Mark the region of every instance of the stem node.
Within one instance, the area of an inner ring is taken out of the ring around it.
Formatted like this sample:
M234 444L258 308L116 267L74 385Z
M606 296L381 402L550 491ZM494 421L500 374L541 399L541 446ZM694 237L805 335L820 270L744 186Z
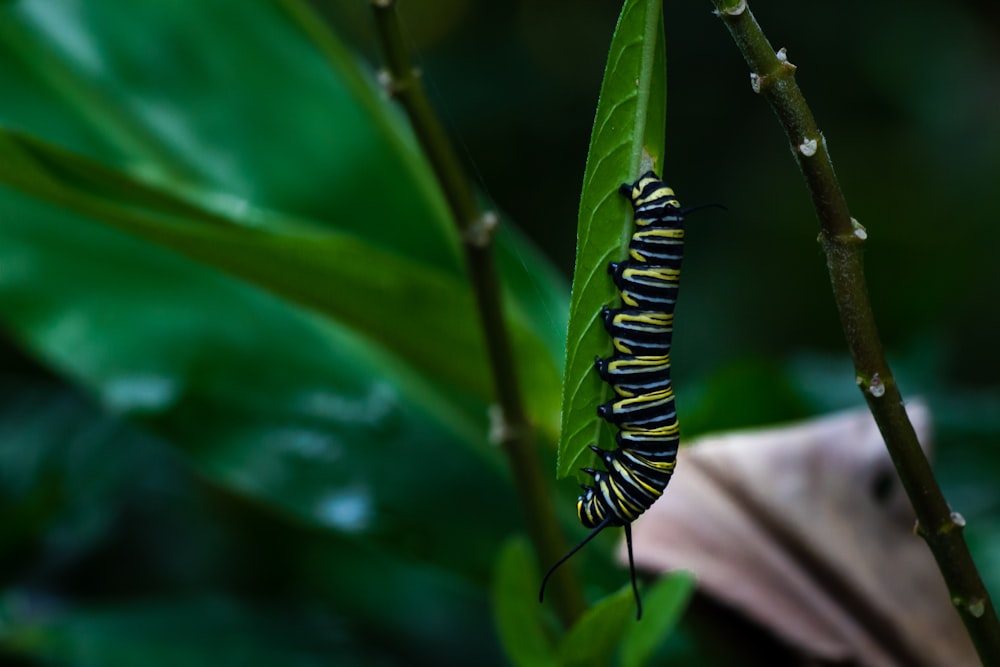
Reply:
M467 226L463 233L463 240L469 245L478 248L484 248L490 246L494 235L499 225L499 218L494 211L488 210Z

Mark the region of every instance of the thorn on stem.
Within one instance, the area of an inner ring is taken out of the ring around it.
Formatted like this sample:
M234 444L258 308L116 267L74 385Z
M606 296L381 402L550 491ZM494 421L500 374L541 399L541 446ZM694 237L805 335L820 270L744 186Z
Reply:
M389 70L384 68L378 71L377 79L380 86L390 98L394 98L398 97L400 93L408 88L415 80L420 78L422 74L419 68L413 68L411 72L411 77L402 79L398 78Z
M868 236L866 229L854 218L852 216L851 220L853 231L853 235L857 238L861 240L866 240Z
M978 597L970 600L966 606L966 608L970 614L976 618L982 617L985 612L985 603L983 599Z

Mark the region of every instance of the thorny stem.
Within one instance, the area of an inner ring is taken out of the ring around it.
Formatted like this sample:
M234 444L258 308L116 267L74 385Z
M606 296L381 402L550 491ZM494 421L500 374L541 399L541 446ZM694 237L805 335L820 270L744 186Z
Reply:
M788 62L783 49L776 54L743 0L712 0L717 12L729 30L750 67L753 86L771 104L791 144L792 152L805 178L821 227L819 240L826 255L834 295L856 372L856 379L877 424L918 519L918 533L926 540L949 590L952 601L962 619L984 666L1000 665L1000 623L965 542L962 529L965 521L948 507L906 413L899 390L884 355L867 292L863 270L862 249L867 233L851 216L835 175L824 140L794 78L795 67Z
M501 442L513 472L524 515L539 563L543 568L556 561L567 549L553 511L544 477L533 446L533 434L528 421L515 371L516 367L503 314L500 286L492 246L492 232L497 223L496 213L480 209L465 173L426 95L403 38L394 0L371 0L387 71L384 77L388 90L402 105L410 119L416 135L436 174L462 238L466 262L484 334L503 426ZM568 627L582 612L584 605L578 582L569 577L562 577L553 582L552 596L561 619Z

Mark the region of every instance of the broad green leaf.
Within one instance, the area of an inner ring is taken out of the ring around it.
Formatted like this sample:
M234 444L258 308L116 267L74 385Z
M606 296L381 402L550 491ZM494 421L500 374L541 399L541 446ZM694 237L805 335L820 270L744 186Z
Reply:
M562 667L568 667L612 664L612 659L625 633L629 623L635 623L635 604L631 586L627 585L615 593L606 597L586 612L562 639L560 644L558 664Z
M511 662L519 667L545 667L554 665L554 648L545 631L542 608L537 600L538 574L531 546L522 538L513 538L507 542L500 554L495 571L492 595L496 622L501 641Z
M481 333L477 325L472 297L464 280L449 273L374 247L351 235L333 232L313 223L298 221L245 206L225 217L78 156L15 133L0 131L0 158L0 181L126 232L142 237L246 280L287 299L323 312L380 344L433 378L489 401L492 391ZM534 418L552 438L556 434L558 371L551 346L542 346L533 329L540 324L551 331L552 327L534 312L535 322L528 321L512 300L511 326L526 397Z
M111 165L128 165L159 182L222 193L236 201L328 223L380 246L461 275L460 252L445 204L407 126L351 53L341 47L335 57L323 56L270 0L246 0L235 17L225 0L190 1L152 0L127 6L107 1L53 5L42 0L26 0L0 9L0 86L5 102L0 111L0 123L55 142Z
M385 627L386 639L411 631L430 646L444 627L463 636L449 645L496 646L469 628L481 627L486 606L483 591L498 539L516 529L509 485L497 449L484 446L488 369L458 342L448 358L422 366L399 351L409 349L426 359L450 345L448 335L474 340L479 325L467 296L457 239L439 192L404 122L355 53L325 59L269 1L247 0L236 14L226 0L153 0L124 7L118 2L59 3L25 0L0 7L0 32L22 38L0 39L0 125L19 131L3 153L11 190L0 188L0 307L4 330L46 364L90 393L103 409L123 415L177 447L202 483L271 517L290 518L312 532L355 545L350 559L342 548L316 553L303 589L364 607L365 631ZM565 285L530 245L501 230L498 257L524 382L532 391L531 416L551 436L557 427L557 384L568 303ZM392 309L383 322L363 322L400 295L400 285L427 287L444 311L404 317ZM354 294L328 295L359 275L358 257L379 260L365 268L372 282L352 283ZM455 497L476 506L475 521L465 524L455 512ZM342 312L317 315L328 303L343 298ZM400 346L365 330L369 325L397 338ZM408 574L394 575L385 562L405 564ZM294 559L295 549L278 539L276 548ZM318 266L320 260L343 260L344 268ZM463 606L442 602L454 591ZM388 285L386 304L375 291ZM450 320L454 330L434 332Z
M593 370L594 356L610 356L612 346L599 317L600 309L618 298L606 269L608 262L623 259L632 230L631 208L617 190L623 182L632 182L646 168L662 168L665 114L665 54L661 4L656 0L626 0L611 45L593 129L581 197L563 387L562 416L557 473L560 478L570 474L589 445L609 442L612 430L598 421L595 410L611 393Z
M465 553L454 549L455 527L446 518L454 512L454 497L474 498L480 520L475 525L492 537L513 528L498 453L484 445L485 423L464 413L452 398L346 330L157 247L21 198L4 198L7 217L0 229L0 311L6 330L41 359L97 396L106 407L140 420L181 449L208 480L317 525L347 534L406 541L410 527L418 524L435 557L460 569L470 567L483 572L492 558L488 540L477 539L475 530L462 532ZM418 468L398 463L416 458L436 463Z
M642 621L631 626L626 632L621 653L621 667L641 667L647 663L657 645L667 637L679 622L694 591L695 583L693 576L685 572L677 572L661 578L643 594L644 613Z
M440 192L406 122L350 52L299 2L281 2L284 13L267 0L250 0L242 6L238 22L227 20L228 4L215 0L189 4L154 0L123 12L106 2L66 6L26 0L0 15L0 54L8 50L11 58L0 58L0 79L10 83L0 121L81 149L105 163L130 165L160 185L149 186L66 153L41 155L21 137L21 147L45 164L41 171L5 152L6 172L24 180L17 186L43 199L79 210L51 190L45 172L90 194L119 203L201 221L207 212L254 228L308 219L306 236L334 226L347 240L330 254L330 262L351 256L356 274L361 257L369 257L368 276L383 258L382 285L352 290L343 297L382 305L367 309L368 326L345 312L331 313L437 379L457 384L461 392L489 400L492 390L477 321L460 261L457 239ZM497 247L507 308L531 415L549 439L557 436L559 382L567 308L566 285L522 237L502 229ZM303 252L304 241L277 239L279 257L268 263L245 249L243 264L254 263L252 281L283 296L331 312L329 273L282 271L291 254L320 255L322 244ZM180 249L186 229L173 229L173 248L192 254L194 245L207 254L232 256L246 235L205 251L216 239L195 240ZM170 44L183 50L185 59L153 57L147 44ZM427 286L440 308L406 297ZM258 255L268 255L270 240L255 236L251 244ZM395 307L399 296L421 313L414 319ZM395 284L395 295L377 293L387 280ZM294 116L272 113L277 108L295 109ZM224 22L226 31L202 32ZM395 339L389 342L368 324ZM410 272L393 273L398 264Z

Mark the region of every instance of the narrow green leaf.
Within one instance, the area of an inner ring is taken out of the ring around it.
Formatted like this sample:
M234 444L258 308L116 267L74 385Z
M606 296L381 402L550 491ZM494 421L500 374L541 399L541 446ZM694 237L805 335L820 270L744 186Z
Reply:
M633 595L630 584L602 600L585 614L580 619L563 638L559 648L559 666L566 667L600 665L609 665L629 623L635 623L635 611Z
M502 644L511 662L519 667L554 666L554 648L545 631L542 607L537 600L538 574L531 545L524 539L519 537L510 539L503 548L497 563L493 586L493 596L494 614Z
M621 183L633 181L644 168L660 167L664 138L665 108L665 57L661 4L658 0L627 0L623 7L610 50L593 129L581 197L577 245L564 373L562 423L557 470L559 478L570 474L588 445L609 440L611 430L600 423L595 414L596 405L606 400L609 390L593 370L593 357L610 355L611 345L598 315L602 306L616 302L617 296L605 269L609 261L623 258L632 229L631 209L617 191Z
M204 205L190 203L180 196L109 167L93 159L15 130L0 128L0 182L41 199L72 208L82 206L73 199L75 194L84 193L105 202L167 216L177 216L226 227L238 224L283 229L279 225L285 220L273 215L262 219L251 219L253 212L243 204L241 214L231 218L213 211ZM311 228L303 225L291 228L305 231Z
M657 581L643 596L644 612L642 622L632 625L626 632L621 654L621 667L640 667L645 664L656 647L670 633L680 620L694 591L695 585L694 577L686 572L676 572Z

